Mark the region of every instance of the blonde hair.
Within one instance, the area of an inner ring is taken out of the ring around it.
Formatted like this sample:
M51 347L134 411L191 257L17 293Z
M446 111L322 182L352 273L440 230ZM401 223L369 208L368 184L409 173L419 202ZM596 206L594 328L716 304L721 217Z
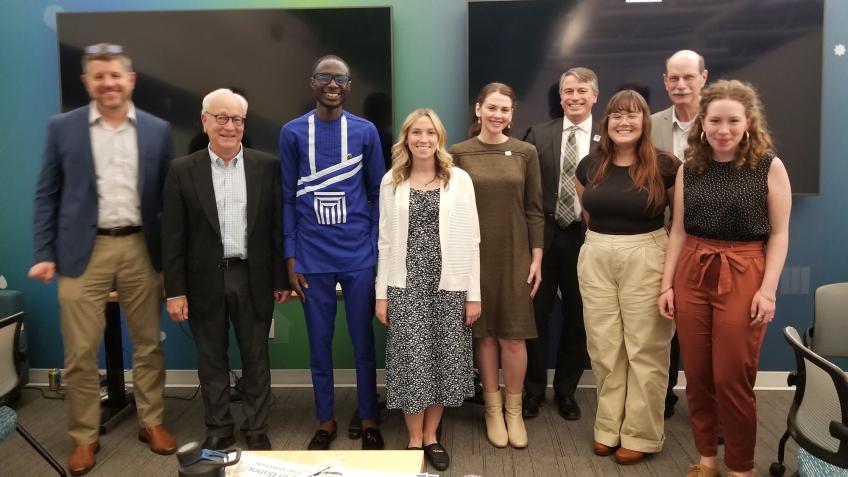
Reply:
M413 123L422 117L427 117L432 121L437 135L437 144L435 152L435 163L436 175L440 178L447 188L451 174L450 169L453 165L452 156L446 151L446 131L437 114L431 108L420 108L413 111L407 116L402 125L397 142L391 147L392 159L391 175L394 189L402 182L410 177L412 165L411 153L407 145L408 135Z

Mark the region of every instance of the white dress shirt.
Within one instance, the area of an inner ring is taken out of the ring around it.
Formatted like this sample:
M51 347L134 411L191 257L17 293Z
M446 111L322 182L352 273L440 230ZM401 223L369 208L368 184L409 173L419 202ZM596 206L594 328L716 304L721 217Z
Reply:
M672 124L673 152L676 157L682 161L685 161L684 154L687 144L689 132L693 122L693 120L686 122L680 121L677 117L675 108L672 106Z
M246 184L243 160L243 149L227 164L209 148L208 150L211 162L212 179L214 190L224 254L223 258L247 258L247 249Z
M128 116L121 124L114 128L103 119L94 101L92 101L89 110L89 126L91 146L95 172L98 200L98 228L111 228L142 225L140 206L140 198L138 189L139 165L135 108L133 104L129 104Z
M563 127L561 147L560 166L561 171L564 163L564 156L565 148L570 131L569 128L576 125L575 138L577 145L577 161L575 168L584 157L588 155L591 148L592 134L592 115L590 114L585 120L575 125L566 117L563 118ZM582 208L579 200L574 200L574 209L577 222L582 220L581 212Z

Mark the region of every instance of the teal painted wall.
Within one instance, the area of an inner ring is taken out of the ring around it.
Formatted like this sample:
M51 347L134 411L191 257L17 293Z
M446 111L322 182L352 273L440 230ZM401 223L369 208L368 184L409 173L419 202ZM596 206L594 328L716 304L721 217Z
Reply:
M25 277L31 261L31 219L32 197L39 166L47 118L59 111L57 44L52 22L56 11L80 12L89 11L189 10L193 9L341 7L390 5L393 9L394 73L394 111L396 126L415 107L430 106L441 114L453 143L463 138L466 122L466 2L462 0L306 1L160 0L90 1L56 1L32 0L5 2L0 27L0 110L5 114L0 131L0 286L24 291L27 308L31 366L37 368L62 367L62 353L55 285L46 286ZM792 214L790 250L779 295L777 319L767 334L761 361L762 370L782 370L793 365L778 328L787 323L803 328L810 322L813 290L820 284L848 280L848 223L843 205L848 202L848 156L845 113L848 109L848 93L844 84L848 74L848 56L834 55L834 45L848 43L848 1L826 0L823 51L809 54L823 54L822 157L821 195L810 197L796 197ZM276 339L271 343L273 368L306 368L308 363L305 329L299 304L277 306ZM162 315L168 369L190 369L195 367L193 346L186 332ZM335 353L336 367L349 368L353 362L343 320L339 319ZM382 332L378 329L378 360L382 366ZM792 87L792 74L804 74L787 67L787 87Z

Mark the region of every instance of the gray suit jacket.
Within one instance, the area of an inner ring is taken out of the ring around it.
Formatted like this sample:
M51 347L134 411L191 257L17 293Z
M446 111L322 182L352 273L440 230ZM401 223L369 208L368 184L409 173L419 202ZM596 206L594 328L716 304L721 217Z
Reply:
M653 114L651 117L652 121L652 127L651 139L655 148L663 150L673 154L673 105L671 107Z

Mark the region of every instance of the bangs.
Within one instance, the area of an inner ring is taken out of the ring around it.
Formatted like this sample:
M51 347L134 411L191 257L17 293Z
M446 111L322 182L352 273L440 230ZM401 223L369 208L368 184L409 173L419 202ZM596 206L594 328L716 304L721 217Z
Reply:
M642 97L638 92L631 90L624 90L615 94L608 104L607 109L607 114L619 112L633 112L644 113L646 109L647 105Z

